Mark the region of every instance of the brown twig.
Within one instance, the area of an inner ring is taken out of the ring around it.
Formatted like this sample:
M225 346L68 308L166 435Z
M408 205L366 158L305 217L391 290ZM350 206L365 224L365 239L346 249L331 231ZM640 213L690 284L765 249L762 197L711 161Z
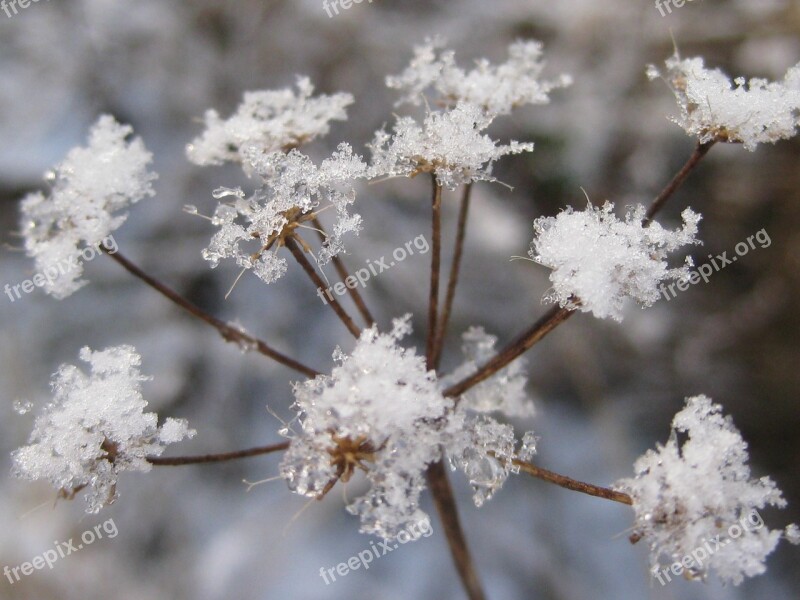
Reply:
M158 466L176 466L222 462L257 456L263 455L286 450L289 446L289 441L270 445L225 453L194 456L172 457L147 457L147 461L152 464Z
M323 291L327 286L293 238L288 238L284 244L290 251L317 288ZM349 315L335 298L331 297L329 302L327 302L350 332L357 339L360 335L361 331Z
M432 174L433 189L432 200L432 240L430 285L427 340L426 349L426 366L430 370L435 368L434 357L438 320L439 287L441 258L441 210L442 188L438 182L435 174Z
M371 327L375 321L360 293L355 287L346 286L351 297L354 303L365 322L367 327ZM349 273L343 261L339 255L334 255L331 260L342 282L344 282L348 279ZM321 240L325 241L326 237L324 229L319 219L315 217L312 222Z
M485 596L472 560L460 522L457 507L443 462L440 461L429 466L426 476L451 553L454 562L464 587L470 600L483 600Z
M564 488L628 505L632 505L632 498L627 494L610 489L579 481L520 460L514 459L513 464L519 467L521 471L538 478L560 486Z
M651 204L646 214L645 223L649 223L653 218L661 209L668 199L673 195L716 142L717 141L713 140L709 142L697 144L693 153L684 165Z
M434 345L434 356L433 361L434 367L438 368L442 356L444 341L446 335L459 277L469 211L470 200L473 183L469 182L464 188L459 211L457 230L451 267L449 274L446 296L440 318Z
M316 377L319 373L313 369L273 349L265 342L241 331L229 324L206 312L155 278L149 275L119 252L112 253L101 244L101 249L131 274L139 279L193 316L215 328L226 341L239 344L242 348L253 347L260 353L311 378Z

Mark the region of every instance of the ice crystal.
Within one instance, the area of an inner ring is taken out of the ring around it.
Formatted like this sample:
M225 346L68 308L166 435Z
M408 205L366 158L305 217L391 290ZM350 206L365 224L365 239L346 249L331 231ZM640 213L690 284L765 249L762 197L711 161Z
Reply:
M454 108L443 112L433 112L427 115L422 126L410 117L398 117L392 136L384 130L379 131L370 147L373 154L371 176L413 177L421 173L434 173L440 185L452 189L461 184L482 180L496 181L491 175L493 162L504 156L533 150L533 144L513 141L508 145L499 145L482 131L492 122L476 104L460 103Z
M556 80L546 81L540 80L544 67L542 44L537 41L516 41L508 47L509 58L505 63L495 66L485 59L478 60L474 69L467 73L456 65L453 51L445 50L443 39L436 38L414 48L414 57L409 66L401 75L387 77L387 85L404 93L400 103L407 102L417 105L422 101L424 91L432 86L439 93L441 102L451 105L464 101L479 106L490 115L502 115L510 113L514 108L527 104L545 104L549 102L549 93L554 89L569 86L572 81L568 75L562 75Z
M745 149L753 151L759 143L774 143L794 136L800 123L800 62L788 71L783 82L770 82L761 78L754 78L747 81L741 76L732 82L724 73L717 69L707 69L702 58L680 59L677 53L666 61L667 70L664 77L676 96L681 114L672 120L679 125L690 135L696 137L703 143L713 140L742 143ZM651 65L648 69L648 76L652 79L662 76L657 68Z
M425 360L412 349L404 349L397 344L410 331L409 316L395 320L390 334L380 334L374 326L363 331L352 353L348 357L338 350L334 354L337 364L330 375L323 375L295 385L294 392L302 431L295 435L281 465L281 473L295 493L316 497L324 493L338 480L346 482L356 470L363 471L370 484L370 491L347 506L350 512L360 517L362 531L391 539L410 525L428 518L419 506L419 497L424 485L424 473L427 465L441 457L440 447L447 424L446 414L453 402L442 395L434 373L425 369Z
M54 400L37 417L28 445L13 452L14 475L29 480L46 479L68 498L87 486L87 512L94 513L115 500L118 475L124 471L150 471L151 465L145 458L162 454L167 445L195 435L184 420L168 419L159 428L157 414L142 412L147 405L141 394L141 382L148 379L140 374L141 359L133 347L123 345L96 352L84 347L80 353L80 359L90 365L90 372L86 374L76 366L63 364L53 377Z
M130 126L118 124L112 116L104 115L94 124L89 133L88 146L71 149L65 159L46 176L53 187L48 195L38 192L30 194L21 200L21 229L27 254L34 259L37 273L42 275L42 289L59 299L67 297L87 283L80 279L84 269L79 254L85 248L98 246L125 221L127 215L122 211L130 205L154 194L151 183L157 176L147 170L152 158L140 138L128 139L133 130Z
M786 506L780 491L769 478L751 479L746 445L730 417L721 415L721 406L702 395L686 399L685 407L673 418L671 435L667 443L645 453L634 465L635 477L618 481L616 488L632 496L636 515L635 536L646 539L650 543L653 572L657 573L660 566L687 560L689 577L704 578L713 569L722 581L738 584L744 579L765 572L764 560L777 544L782 534L766 527L757 510L769 505Z
M646 210L641 205L629 210L625 220L619 220L613 213L613 204L606 202L602 208L588 207L583 211L575 211L569 208L554 217L541 217L534 222L535 235L529 254L533 260L551 269L552 293L546 298L568 307L576 306L582 311L591 312L597 317L621 320L624 298L631 297L646 306L652 305L659 297L659 285L664 281L688 277L691 260L687 258L686 265L678 268L669 268L666 261L667 255L684 245L700 243L695 238L701 216L686 208L682 213L683 227L671 232L653 221L646 227L642 222Z
M319 264L325 264L334 256L343 250L343 236L350 232L359 232L361 225L361 216L347 212L355 197L354 180L366 177L367 165L343 142L332 156L318 166L307 156L296 150L287 153L277 152L263 155L257 150L245 153L246 159L263 180L264 186L251 197L245 197L244 191L221 188L214 193L216 197L226 200L217 207L211 222L220 228L202 254L215 268L221 259L232 258L243 268L253 270L257 276L267 283L275 281L285 273L287 268L286 259L277 254L289 238L293 239L310 252L310 247L299 237L301 230L313 228L312 221L326 208L332 207L336 213L336 220L315 257Z
M252 147L264 154L291 149L328 133L331 120L347 120L346 107L353 103L352 95L345 93L313 96L314 88L309 79L301 76L297 82L297 93L290 88L278 90L245 92L242 102L235 113L225 121L213 108L206 111L204 118L206 130L186 147L189 160L198 165L218 165L228 161L240 162L248 173L250 166L245 155Z
M516 360L490 378L476 385L462 395L460 402L462 406L476 412L489 413L496 411L511 417L531 417L534 413L533 402L526 393L527 378L526 374L527 362L524 357ZM441 380L443 388L472 375L481 366L496 355L495 347L498 337L486 333L482 327L471 327L462 336L462 350L466 361L449 375Z

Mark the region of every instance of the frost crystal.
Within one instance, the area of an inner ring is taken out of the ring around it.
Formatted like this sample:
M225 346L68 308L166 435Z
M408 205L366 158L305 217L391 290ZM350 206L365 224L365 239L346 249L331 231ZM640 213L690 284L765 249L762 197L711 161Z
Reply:
M549 277L554 289L546 299L557 302L562 306L576 307L576 298L581 301L577 306L582 311L591 312L598 318L611 317L618 321L622 319L623 300L627 297L632 297L645 306L651 306L659 297L658 285L664 281L688 277L689 258L685 267L669 268L666 262L667 255L684 245L701 243L695 239L701 216L688 209L682 211L683 227L672 232L652 221L647 227L641 224L646 211L642 205L628 211L625 221L619 220L613 213L613 204L606 202L602 208L588 206L586 210L577 212L569 208L555 217L542 217L534 222L535 235L528 254L533 260L553 270Z
M706 69L702 58L682 59L676 54L666 61L667 70L664 77L676 96L681 116L671 119L691 135L705 143L713 140L742 143L747 150L753 151L759 143L772 143L793 137L800 122L800 63L789 70L781 84L754 77L747 82L741 77L733 81L718 69ZM648 78L653 79L662 75L653 65L648 70Z
M647 452L634 465L636 477L619 481L614 487L631 495L636 516L635 536L649 539L654 574L661 567L685 560L691 561L688 576L704 578L711 569L724 581L738 585L743 579L765 572L764 561L778 543L782 533L767 529L757 511L768 505L785 507L781 492L769 478L751 479L746 444L730 418L721 415L721 407L704 395L687 399L685 408L676 415L672 423L672 433L667 443Z
M366 177L367 165L344 142L333 155L318 166L307 156L294 149L286 154L279 152L262 155L256 150L245 153L245 158L264 181L264 187L247 199L241 189L220 188L214 195L218 198L236 198L220 203L212 218L212 223L220 228L202 254L215 268L221 259L234 258L238 265L246 269L253 269L257 276L267 283L275 281L287 271L286 259L277 255L279 251L291 237L307 251L312 251L299 235L302 228L311 229L311 222L326 208L333 207L336 212L336 222L315 257L318 263L325 264L343 249L342 237L349 232L359 232L362 218L357 214L348 214L348 208L355 198L353 180Z
M510 417L531 417L534 413L533 401L525 394L527 361L523 358L519 358L487 380L478 384L462 395L460 402L461 407L477 412L484 413L499 412ZM498 337L486 333L482 327L471 327L462 336L462 350L466 361L449 375L441 380L443 388L472 375L481 366L496 355L495 347Z
M126 141L132 133L132 127L118 124L112 116L104 115L91 128L87 146L72 149L61 164L57 165L47 177L52 186L50 194L46 196L40 192L30 194L21 200L21 229L27 254L35 259L37 273L45 274L43 290L59 299L69 296L87 283L80 279L83 269L78 253L84 248L97 246L122 224L127 216L122 210L144 198L154 194L151 183L157 176L146 169L153 158L139 138Z
M440 185L452 189L461 184L482 180L495 181L491 174L493 162L504 156L533 150L533 144L513 141L508 145L499 145L482 131L492 122L476 104L460 103L453 109L442 112L429 113L421 127L412 117L398 117L392 136L381 129L370 146L373 154L370 176L413 177L421 173L434 173Z
M356 469L364 471L371 486L367 493L350 504L347 509L361 518L361 531L392 539L410 525L428 518L419 507L419 497L424 485L424 473L427 465L441 457L440 445L452 401L443 397L433 372L426 371L424 358L417 355L414 349L402 349L397 342L410 331L409 315L402 319L396 319L391 334L380 334L374 326L363 331L351 355L347 356L337 349L334 356L338 364L329 376L323 375L312 380L296 384L294 390L302 431L294 436L282 462L281 471L293 492L316 497L326 493L337 480L347 482Z
M184 420L168 419L159 427L156 413L143 413L147 403L140 392L141 382L148 379L139 373L140 357L132 346L120 346L92 352L87 346L81 350L80 358L91 366L88 376L74 365L62 365L53 378L54 399L37 418L28 444L12 453L15 476L30 480L46 479L59 490L62 496L71 497L85 487L89 487L87 512L94 513L115 500L118 474L124 471L149 471L152 467L145 457L161 455L167 445L195 435Z
M247 172L249 165L245 154L252 146L264 154L291 149L328 133L331 120L347 120L346 109L353 101L352 95L345 93L312 97L314 89L309 79L302 76L297 82L297 93L289 88L279 90L246 92L238 110L228 120L223 120L215 110L211 109L205 113L204 120L206 129L203 134L186 147L189 160L198 165L218 165L228 161L241 162Z
M443 49L444 41L438 38L429 40L423 45L415 47L414 56L408 68L400 75L387 77L387 86L399 90L405 94L399 103L408 102L416 105L420 104L425 90L433 86L440 95L440 100L450 106L462 101L479 106L489 114L497 116L510 113L512 109L527 104L547 104L551 90L568 86L573 81L566 74L553 81L540 81L545 64L542 57L542 44L537 41L518 41L510 45L508 50L509 58L507 62L494 67L485 59L478 60L474 69L468 73L456 66L453 51Z

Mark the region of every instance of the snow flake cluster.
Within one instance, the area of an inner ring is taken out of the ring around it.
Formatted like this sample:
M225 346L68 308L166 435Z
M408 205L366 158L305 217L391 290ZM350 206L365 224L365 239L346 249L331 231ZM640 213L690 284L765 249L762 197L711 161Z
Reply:
M701 216L687 208L682 212L683 226L671 232L654 222L643 224L645 209L641 205L629 210L624 220L618 219L613 212L613 203L606 202L601 208L595 208L590 205L583 211L575 211L569 208L554 217L541 217L534 222L535 235L528 254L533 260L551 269L550 280L554 286L547 299L568 307L576 307L599 318L621 320L624 299L630 296L645 306L651 306L659 297L658 285L665 281L689 277L688 268L692 263L688 257L683 267L671 268L666 263L667 254L687 244L698 244L696 237Z
M671 436L665 445L650 450L635 462L635 477L618 481L616 488L631 495L636 515L635 537L646 539L650 545L653 571L692 556L696 549L712 550L705 559L695 560L688 572L693 578L705 578L711 569L724 581L739 584L744 578L764 573L764 560L774 549L782 536L781 531L769 530L760 519L757 510L769 505L782 507L786 504L779 489L769 478L751 479L746 444L728 416L722 416L720 405L703 395L687 398L685 407L673 418ZM795 526L787 527L787 537L791 539Z
M453 51L444 49L444 41L440 38L433 38L414 48L414 59L401 75L387 77L387 86L402 91L404 95L399 103L408 102L418 106L422 100L424 91L433 86L440 96L439 101L449 106L463 101L481 107L487 114L496 116L510 113L514 108L527 104L545 104L549 102L549 93L554 89L569 86L573 80L567 75L562 75L556 80L546 81L540 80L544 67L542 44L537 41L516 41L508 47L509 58L505 63L495 66L485 59L478 60L474 69L467 72L455 65L455 55Z
M79 357L91 366L88 375L75 365L62 365L53 378L54 399L37 418L28 445L13 452L13 471L16 476L30 480L47 479L63 496L70 497L87 486L87 512L94 513L117 498L116 485L119 473L126 471L147 472L152 468L146 457L161 455L167 445L192 437L196 433L189 429L185 420L168 419L159 427L157 414L142 412L147 405L141 393L141 382L150 378L140 375L141 358L133 347L124 345L95 352L84 346Z
M680 115L672 120L679 125L690 135L698 138L703 144L712 140L742 143L745 149L753 151L759 143L774 143L794 136L800 123L800 63L791 68L786 74L783 82L770 82L761 78L754 78L747 81L742 76L732 81L719 69L706 69L702 57L681 60L677 53L666 61L665 79L672 89L678 102ZM651 65L648 69L648 76L651 80L662 76L658 69Z
M383 130L379 131L370 146L373 155L370 173L372 177L386 176L393 177L413 177L421 173L435 173L439 185L454 190L458 185L479 181L495 181L491 174L493 162L504 156L533 150L533 144L513 141L507 145L500 145L482 132L492 121L476 104L459 103L455 108L441 112L433 112L427 115L422 126L410 117L399 117L395 125L393 135Z
M244 269L252 269L257 276L267 283L277 280L287 271L286 259L277 254L289 239L296 241L308 252L312 250L300 237L301 230L316 228L312 223L319 213L328 208L335 209L336 219L332 231L326 232L325 240L314 258L320 264L325 264L334 256L343 251L342 237L349 232L359 232L361 225L361 216L347 212L355 198L354 181L367 176L367 166L348 144L342 143L334 154L318 166L307 156L294 149L287 153L275 152L264 155L256 148L244 155L252 168L262 179L264 186L249 198L241 189L220 188L214 193L218 199L233 197L233 201L223 200L218 206L211 220L219 229L202 255L215 268L222 259L232 258Z
M73 260L82 249L98 245L125 222L127 214L121 211L144 198L153 195L152 181L158 177L147 169L153 158L139 138L128 140L133 131L130 126L117 123L113 117L104 114L90 129L87 147L78 147L71 150L63 161L46 175L52 188L48 196L40 192L31 193L21 200L21 230L27 255L35 259L36 272L42 273L53 270L57 265L70 264L70 270L60 270L58 277L48 277L43 287L45 291L59 299L66 298L88 282L80 279L84 269L81 262Z
M331 120L347 120L346 109L353 101L352 95L345 93L313 96L314 88L308 77L300 77L297 82L297 93L290 89L245 92L242 102L235 113L226 120L221 118L216 110L210 109L204 114L205 132L186 147L189 160L198 165L218 165L228 161L240 162L248 173L249 163L246 154L249 149L256 148L264 154L291 149L328 133Z

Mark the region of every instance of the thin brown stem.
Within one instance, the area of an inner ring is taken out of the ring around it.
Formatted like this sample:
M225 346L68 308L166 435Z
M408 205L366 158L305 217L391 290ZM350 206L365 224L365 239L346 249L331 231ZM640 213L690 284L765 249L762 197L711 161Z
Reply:
M521 471L538 478L560 486L564 488L628 505L632 505L632 498L627 494L610 489L579 481L520 460L514 459L513 464L519 467Z
M435 369L434 358L438 321L439 287L441 258L441 210L442 188L433 173L432 178L433 185L432 204L432 235L431 268L427 337L426 354L426 365L429 370Z
M366 323L367 327L370 327L376 322L361 295L357 288L346 284L349 277L349 273L343 261L339 255L334 255L331 260L341 280L345 283L349 293L357 309ZM324 229L318 218L316 216L312 221L321 240L325 241L326 237Z
M265 342L246 333L208 313L188 300L160 281L145 272L119 252L111 252L101 245L102 250L130 273L161 294L188 313L215 328L226 341L238 344L243 348L253 348L264 355L311 378L316 377L319 373L313 369L273 349Z
M446 389L445 394L449 396L459 396L475 385L489 378L532 347L559 325L567 320L574 313L574 309L581 301L573 297L571 307L555 307L550 310L527 330L518 336L493 358L480 368L472 375ZM700 161L708 152L715 142L710 142L697 145L692 155L670 182L653 201L643 221L644 225L648 225L665 204L668 199L672 197Z
M458 510L443 462L440 461L429 466L426 476L451 553L454 562L464 587L470 600L484 600L485 596L471 557L460 522Z
M434 347L434 357L433 361L434 367L438 368L441 358L445 338L451 313L458 281L463 253L472 187L474 183L470 182L464 188L459 211L457 230L451 267L449 274L446 296L439 322Z
M197 464L202 464L222 462L263 455L286 450L289 446L289 441L275 444L226 453L194 456L172 457L147 457L147 461L152 464L158 466L179 466Z
M327 286L294 239L288 238L285 244L290 251L317 288L318 293L325 303L330 305L334 311L353 336L358 338L361 332L359 328L335 297L330 296L329 301L324 299L323 295L323 291Z

